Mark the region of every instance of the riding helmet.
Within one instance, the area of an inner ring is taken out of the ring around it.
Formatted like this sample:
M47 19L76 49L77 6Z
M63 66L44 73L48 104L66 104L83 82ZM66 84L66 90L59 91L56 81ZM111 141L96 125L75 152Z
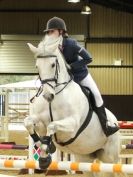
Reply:
M46 32L50 30L57 29L63 30L65 33L67 31L66 26L66 25L63 19L56 17L52 17L54 18L49 19L47 23L46 27L47 28L43 31Z

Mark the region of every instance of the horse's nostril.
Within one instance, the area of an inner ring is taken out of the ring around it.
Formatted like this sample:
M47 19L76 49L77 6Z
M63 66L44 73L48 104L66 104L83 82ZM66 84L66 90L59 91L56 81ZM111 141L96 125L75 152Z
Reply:
M51 101L54 99L54 94L52 94L50 95Z
M52 101L54 98L54 94L50 94L47 99L48 102L52 102Z
M54 94L50 94L49 99L50 103L54 98Z

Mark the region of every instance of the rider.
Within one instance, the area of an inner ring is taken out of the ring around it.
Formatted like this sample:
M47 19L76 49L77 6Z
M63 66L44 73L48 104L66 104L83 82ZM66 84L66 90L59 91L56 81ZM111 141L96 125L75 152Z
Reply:
M67 32L66 25L63 19L56 17L52 17L54 18L49 19L47 23L46 28L44 31L44 33L50 36L57 37L59 37L61 34L63 38L63 40L60 46L59 47L65 58L65 59L67 62L71 67L71 71L74 77L75 82L79 83L81 85L89 88L94 96L95 101L96 111L98 115L102 128L104 132L107 137L113 134L119 130L118 126L116 124L110 125L110 123L107 119L106 113L105 110L103 103L103 100L95 82L94 81L89 72L88 74L87 64L88 64L93 61L92 60L91 54L87 52L85 48L81 47L74 39L69 38Z

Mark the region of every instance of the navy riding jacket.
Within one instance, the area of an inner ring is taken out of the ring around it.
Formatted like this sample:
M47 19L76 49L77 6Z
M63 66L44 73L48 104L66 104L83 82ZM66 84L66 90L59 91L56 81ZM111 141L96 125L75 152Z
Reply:
M88 53L86 49L80 46L74 39L69 38L65 38L63 39L62 52L63 54L67 63L71 66L71 73L73 74L75 82L79 82L84 79L87 75L88 74L87 63L88 65L91 61L92 63L92 58L90 54Z

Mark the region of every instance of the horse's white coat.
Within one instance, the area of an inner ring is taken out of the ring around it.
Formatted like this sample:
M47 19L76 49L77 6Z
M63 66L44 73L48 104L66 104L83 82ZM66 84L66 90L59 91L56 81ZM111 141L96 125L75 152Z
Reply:
M37 124L38 122L42 122L44 127L44 131L48 135L56 133L57 135L58 142L64 142L73 137L76 133L84 120L85 119L89 109L88 101L78 84L73 81L71 81L63 91L56 95L54 94L57 92L64 86L62 85L53 90L49 85L45 84L43 87L43 91L39 97L35 99L32 105L33 115L24 119L26 128L27 128L30 134L34 132L34 124ZM118 161L119 147L119 132L118 132L107 138L104 134L97 116L94 112L92 118L89 124L86 129L82 132L72 144L63 147L59 145L55 142L55 144L60 150L71 153L75 154L76 159L82 162L91 162L97 158L104 162L109 162L114 163ZM31 44L29 44L30 50L36 55L45 55L52 54L56 55L59 63L60 68L58 82L59 83L69 81L70 77L66 69L66 66L63 57L58 48L61 38L62 37L56 38L52 41L48 36L39 44L38 49ZM46 79L54 77L55 71L55 67L53 68L50 66L55 62L56 58L52 57L50 58L41 58L37 59L36 63L41 79ZM54 95L54 98L51 104L54 121L52 123L50 120L49 109L47 100L43 98L49 98L50 94ZM106 110L107 116L109 121L117 123L115 116L108 110ZM54 82L49 83L53 86L55 86Z

